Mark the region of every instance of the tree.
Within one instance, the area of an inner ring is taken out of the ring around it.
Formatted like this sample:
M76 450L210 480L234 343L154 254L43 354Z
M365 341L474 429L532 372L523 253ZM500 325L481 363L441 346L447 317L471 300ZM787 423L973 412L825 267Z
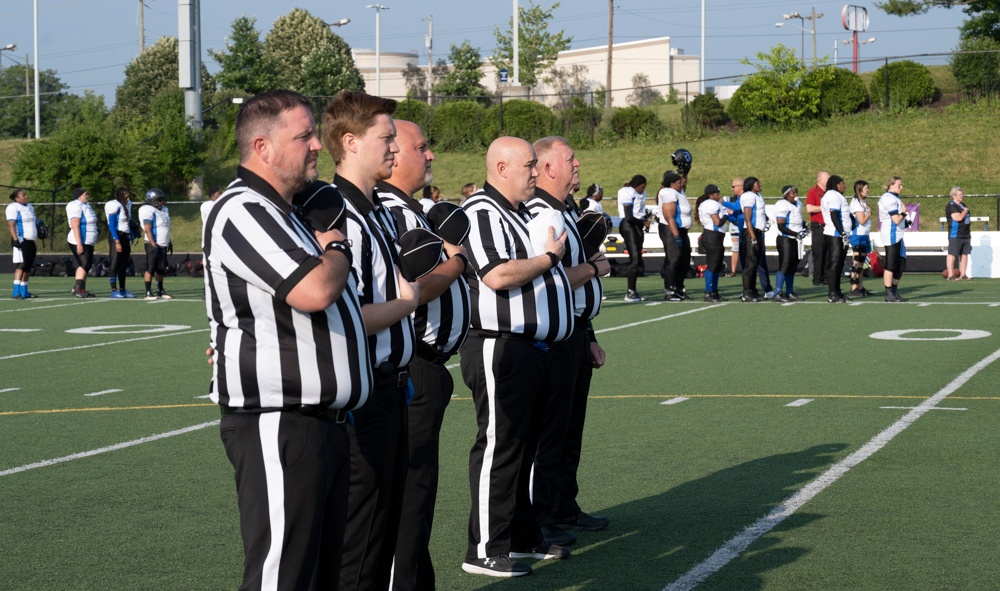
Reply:
M265 54L276 68L278 86L307 94L332 95L341 89L364 90L364 81L354 62L350 48L342 38L332 32L323 20L302 9L296 8L289 13L277 19L265 39ZM316 75L321 79L312 80Z
M886 12L888 14L898 16L906 16L926 13L930 9L934 7L939 7L950 8L957 5L984 4L995 4L995 2L986 2L974 0L887 0L883 2L874 2L875 6Z
M482 62L479 50L475 48L466 40L462 44L457 46L452 42L448 59L451 64L451 70L443 77L442 81L433 87L434 94L441 96L486 97L491 95L480 82L482 78Z
M632 78L633 91L628 96L626 100L627 104L635 106L647 106L653 104L662 99L660 92L652 88L648 75L641 73L636 73Z
M428 95L427 75L426 70L412 63L408 63L406 68L403 73L408 97L414 98L422 100L426 100Z
M951 62L952 71L956 79L964 91L979 96L984 96L994 92L1000 85L1000 42L990 37L974 37L961 40L956 53L952 55Z
M793 50L779 43L768 53L756 53L758 64L744 58L740 62L754 67L758 70L746 78L731 100L729 107L729 116L738 124L773 123L784 124L817 116L820 111L821 87L830 75L826 68L817 68L810 72L801 63Z
M571 108L577 101L588 102L590 98L591 84L587 78L589 67L579 64L575 64L569 67L559 68L552 68L546 82L552 85L554 92L557 96L556 105L557 109Z
M145 115L150 111L152 99L162 91L178 87L178 40L174 37L162 37L152 45L148 47L126 66L124 82L117 88L115 110L133 114ZM208 105L214 88L214 82L203 63L201 69L203 96L203 102Z
M559 52L569 49L573 37L565 37L563 31L553 34L548 32L548 23L553 17L553 13L559 6L558 1L547 10L529 1L529 8L519 7L518 43L519 47L519 84L527 86L537 86L541 76L556 60ZM494 32L497 45L491 60L498 72L502 69L513 70L513 27L512 19L508 23L508 29L502 32L497 26Z
M27 72L29 85L27 94L25 86L25 65L13 65L0 70L0 137L15 138L26 138L34 135L34 69L29 67ZM64 92L67 88L59 79L54 70L44 70L39 73L41 135L49 135L55 127L69 96Z
M221 88L244 91L253 95L276 88L278 68L273 64L255 27L256 19L252 17L242 16L233 21L231 35L226 41L226 51L209 49L208 53L222 69L216 76L216 81Z

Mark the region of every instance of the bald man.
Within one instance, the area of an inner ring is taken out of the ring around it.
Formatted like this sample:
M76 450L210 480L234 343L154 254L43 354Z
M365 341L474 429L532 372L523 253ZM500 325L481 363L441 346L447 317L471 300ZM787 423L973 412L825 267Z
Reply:
M561 263L566 249L566 233L557 236L550 226L544 252L537 252L531 242L527 222L532 218L523 203L535 193L537 156L531 145L519 138L503 137L493 141L487 153L487 179L482 191L472 195L463 206L470 219L471 231L464 244L469 254L470 264L466 274L472 302L472 327L461 354L462 377L473 394L479 431L470 454L471 509L467 555L462 567L465 572L498 577L529 575L531 567L518 558L565 558L570 554L568 548L545 542L531 507L528 486L534 446L538 438L539 420L553 372L553 344L569 338L574 326L572 284Z

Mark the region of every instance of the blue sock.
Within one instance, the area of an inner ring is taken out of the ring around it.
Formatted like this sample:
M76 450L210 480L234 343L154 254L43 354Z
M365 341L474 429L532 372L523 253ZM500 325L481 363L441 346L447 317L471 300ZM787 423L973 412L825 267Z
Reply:
M28 290L28 286L26 282L22 282L20 285L20 292L23 298L24 297L28 297L29 293Z
M783 272L779 271L776 274L776 278L775 293L781 293L783 288L785 284L785 276Z
M112 292L117 291L117 278L109 278L110 288Z
M793 274L785 277L786 294L790 294L794 292L793 285L795 276L793 272Z
M12 290L11 297L16 297L21 294L20 289L20 282L16 281L14 281Z
M712 287L715 275L716 274L712 272L707 270L704 273L705 285L705 289L706 293L710 293L713 291Z
M720 277L720 273L713 273L712 290L713 294L718 292L718 286Z

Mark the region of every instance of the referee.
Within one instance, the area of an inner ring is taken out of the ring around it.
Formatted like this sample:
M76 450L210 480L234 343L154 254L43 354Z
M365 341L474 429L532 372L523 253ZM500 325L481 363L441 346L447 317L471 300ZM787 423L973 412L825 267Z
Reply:
M397 102L355 91L340 91L325 109L322 126L324 144L336 163L334 184L345 197L345 229L353 256L353 269L359 280L358 290L368 334L368 343L376 385L367 405L354 414L355 422L351 434L351 473L340 590L388 589L390 579L408 463L407 421L408 366L414 355L415 335L411 314L418 308L419 284L407 282L398 272L397 232L394 220L375 192L376 182L390 178L397 148L392 116Z
M608 519L585 514L576 503L577 484L576 473L579 463L591 370L604 364L604 352L590 336L594 333L589 323L599 313L603 291L599 277L610 271L609 263L601 252L588 259L584 252L582 239L576 228L577 216L565 202L566 197L579 182L579 163L572 148L564 138L551 136L537 140L533 146L538 157L535 195L525 205L534 214L546 210L560 211L567 234L566 251L562 259L563 268L573 290L574 329L568 339L552 345L553 367L558 367L561 378L549 381L541 422L542 426L535 455L532 483L532 505L545 541L563 546L573 544L577 539L557 523L557 518L568 529L600 530L607 526Z
M237 115L235 130L241 163L236 178L214 207L204 226L205 278L213 355L213 376L209 397L221 406L221 441L234 468L245 556L242 589L337 588L349 475L349 439L344 423L346 411L364 404L373 386L364 326L344 235L335 230L315 234L292 213L292 196L316 178L316 157L321 148L307 99L296 93L278 89L245 101Z
M444 247L447 254L433 271L420 278L420 304L413 316L417 337L415 355L409 367L414 393L408 406L409 462L393 568L392 588L397 591L435 588L435 577L428 546L431 532L438 484L440 432L445 411L453 392L453 379L445 365L467 338L471 313L467 283L462 275L468 264L465 248L445 242ZM412 197L432 181L431 163L435 158L419 126L409 121L395 120L397 144L400 150L395 157L391 177L377 185L378 197L390 211L400 232L418 228L431 229L420 203Z
M464 244L470 254L470 268L466 273L472 301L472 328L461 354L462 375L473 396L477 415L478 433L470 455L471 506L468 547L462 569L469 573L501 577L528 575L532 569L515 558L565 558L570 552L565 548L544 543L528 499L528 481L532 460L525 452L533 448L537 436L538 404L553 377L551 344L567 339L573 330L572 288L561 264L566 247L565 233L556 240L550 227L547 241L537 252L532 245L527 223L531 217L523 204L534 194L537 158L531 145L520 138L498 137L487 151L487 178L483 190L470 196L464 207L470 218L471 231Z

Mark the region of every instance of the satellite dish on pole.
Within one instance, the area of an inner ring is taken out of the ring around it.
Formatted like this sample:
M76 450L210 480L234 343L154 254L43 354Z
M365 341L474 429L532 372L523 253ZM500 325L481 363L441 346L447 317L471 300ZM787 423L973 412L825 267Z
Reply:
M845 29L849 31L859 32L863 32L867 30L869 25L869 19L867 9L863 7L851 5L844 5L842 12L842 23Z

